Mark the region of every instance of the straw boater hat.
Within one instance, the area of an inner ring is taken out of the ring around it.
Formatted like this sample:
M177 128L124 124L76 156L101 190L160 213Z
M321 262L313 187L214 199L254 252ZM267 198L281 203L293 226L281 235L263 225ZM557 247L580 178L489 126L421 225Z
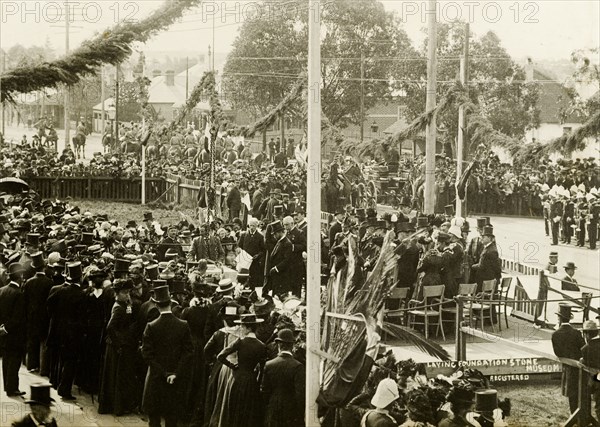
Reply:
M222 293L223 293L231 291L235 288L234 287L232 280L227 278L225 279L221 279L219 282L218 287L215 292Z
M256 324L264 322L264 319L259 318L254 314L242 314L240 318L240 319L234 321L234 323L240 324L243 325Z
M392 378L386 378L381 380L377 386L377 390L373 396L371 400L371 404L377 408L385 408L390 405L390 404L401 396L398 390L398 385Z

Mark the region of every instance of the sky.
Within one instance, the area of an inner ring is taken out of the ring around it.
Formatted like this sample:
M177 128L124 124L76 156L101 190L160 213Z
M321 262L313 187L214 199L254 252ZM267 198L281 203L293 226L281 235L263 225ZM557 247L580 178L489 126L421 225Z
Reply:
M510 55L514 58L532 57L537 60L568 59L573 50L583 48L597 48L600 44L600 0L551 0L531 1L517 0L483 1L453 1L439 0L438 5L438 20L445 22L460 19L471 22L471 32L480 35L492 29L497 34ZM228 0L204 2L202 7L189 10L181 20L140 48L146 51L185 51L191 54L206 54L213 38L213 16L215 21L214 37L217 52L224 54L229 52L242 22L246 19L252 19L252 13L260 13L260 3ZM0 47L7 49L18 42L24 46L43 45L48 39L59 55L65 52L64 0L18 0L0 0ZM75 48L84 40L124 19L142 19L161 4L161 0L113 0L81 1L69 0L71 17L69 43L71 49ZM420 45L425 37L427 1L406 1L384 0L385 9L395 13L402 19L406 32L416 45Z

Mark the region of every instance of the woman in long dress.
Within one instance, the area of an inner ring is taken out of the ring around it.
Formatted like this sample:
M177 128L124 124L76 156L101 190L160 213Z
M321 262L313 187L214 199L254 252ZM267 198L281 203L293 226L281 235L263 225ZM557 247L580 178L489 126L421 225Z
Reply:
M235 341L241 337L240 328L234 322L238 317L241 307L233 301L232 301L223 306L220 314L223 321L223 327L215 332L208 341L204 348L205 361L212 366L207 383L206 390L204 421L204 426L221 426L225 425L221 421L223 409L224 396L227 391L228 381L232 374L231 370L223 368L223 363L215 358L221 351L229 346ZM236 355L231 355L231 361L237 363Z
M260 397L260 378L267 356L266 346L255 336L256 326L263 321L254 314L245 314L235 322L240 324L243 337L226 348L216 358L225 366L224 370L233 371L233 375L231 379L228 392L225 396L221 421L221 426L234 427L254 427L262 424L263 407ZM237 354L237 363L232 363L229 357Z

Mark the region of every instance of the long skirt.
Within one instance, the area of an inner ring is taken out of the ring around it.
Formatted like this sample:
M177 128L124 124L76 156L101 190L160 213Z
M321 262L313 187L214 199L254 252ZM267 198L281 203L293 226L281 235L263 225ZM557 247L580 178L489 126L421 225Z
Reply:
M231 383L229 392L225 397L222 425L229 427L252 427L261 425L262 415L263 415L261 398L260 397L260 388L254 372L242 369L239 369L234 372L230 382Z
M119 355L118 349L108 344L106 350L106 354L99 397L99 404L98 413L103 414L114 414L118 416L132 412L139 404L139 400L137 379L135 367L135 355L136 349L124 347Z
M225 414L226 416L226 403L231 390L232 382L232 370L226 366L222 366L219 372L216 383L216 392L213 409L209 424L210 427L230 427L230 424L226 423Z

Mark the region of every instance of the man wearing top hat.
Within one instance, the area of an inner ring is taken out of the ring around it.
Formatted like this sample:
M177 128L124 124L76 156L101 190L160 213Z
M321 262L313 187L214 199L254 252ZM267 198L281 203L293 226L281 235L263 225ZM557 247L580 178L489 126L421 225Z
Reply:
M24 270L23 266L17 262L9 265L9 275L10 281L8 285L0 288L0 354L2 357L2 372L4 392L10 397L22 396L24 393L19 390L19 380L18 373L25 350L26 320L26 312L25 299L21 289Z
M564 268L566 275L562 278L561 283L561 289L565 291L573 291L577 292L581 290L577 285L577 280L573 277L577 268L574 262L567 262Z
M50 319L49 340L53 339L53 344L56 344L62 367L58 380L57 393L65 400L74 400L71 390L79 361L83 351L85 324L85 295L81 287L82 271L81 261L67 263L68 272L64 286L54 293L50 293L47 302L47 308Z
M280 200L281 190L278 188L273 188L270 193L270 197L262 202L260 209L260 214L261 219L267 222L271 222L275 220L274 214L274 210L275 206L280 205Z
M161 418L165 418L165 427L176 427L185 400L186 380L189 375L190 370L189 366L193 352L190 329L186 322L175 317L171 311L171 301L168 286L154 288L153 300L156 304L160 312L159 318L148 324L144 332L142 343L142 356L149 366L145 382L142 404L145 412L148 416L150 427L161 427Z
M253 289L257 286L263 286L264 264L265 251L266 249L264 236L257 230L258 224L258 219L254 218L250 218L248 221L248 230L241 233L240 238L238 241L238 247L252 257L252 261L249 268L249 275L248 286Z
M50 396L51 384L45 383L35 383L30 386L31 391L29 399L24 402L30 406L31 413L19 420L12 423L12 427L38 427L42 426L53 427L57 427L56 420L51 415L51 407L54 401Z
M35 253L39 251L40 243L40 239L41 235L37 233L28 233L26 239L25 246L25 250L22 255L19 261L23 266L25 270L24 276L24 280L31 278L35 273L34 269L31 266L31 254Z
M569 323L572 318L572 306L567 304L561 303L557 314L559 323L559 327L552 335L551 339L554 352L557 357L572 359L578 362L582 355L581 349L585 344L584 339L580 332ZM578 368L563 364L562 367L562 379L561 386L563 396L568 397L570 410L572 414L578 407L578 384L579 372Z
M50 290L53 285L53 281L47 277L44 270L45 264L42 251L31 254L31 267L35 272L34 276L24 282L23 289L27 314L27 353L26 362L27 368L30 372L39 370L40 366L41 353L43 349L43 342L48 329L48 316L46 310L46 303Z
M294 278L292 276L293 272L290 268L293 254L292 249L292 244L285 234L285 230L280 220L270 224L272 233L276 242L269 256L268 270L269 284L268 288L273 291L273 295L284 295L293 290L293 282Z
M330 247L333 248L336 235L342 231L342 222L344 217L344 213L341 209L335 213L334 217L334 221L332 223L329 228L329 239Z
M477 218L477 226L476 228L479 235L474 237L469 241L465 255L469 261L469 276L470 281L465 282L467 283L471 283L474 277L474 273L471 269L470 266L474 263L479 260L482 251L484 246L482 240L483 229L486 224L486 219L482 217Z
M480 291L483 281L495 279L497 282L501 277L501 262L495 242L495 238L492 226L486 225L483 232L482 241L484 247L478 263L472 265L472 270L474 274L474 280L478 285L478 291Z
M276 427L283 426L296 427L304 426L305 390L305 367L293 357L292 351L295 340L294 333L289 329L281 329L275 339L278 349L278 356L265 364L264 371L260 388L265 406L264 427Z
M290 262L290 274L294 281L292 287L292 291L296 296L300 297L303 283L304 283L306 270L304 262L304 258L307 248L306 235L295 226L294 221L291 216L286 216L283 220L283 225L286 231L286 236L292 244L292 259Z

